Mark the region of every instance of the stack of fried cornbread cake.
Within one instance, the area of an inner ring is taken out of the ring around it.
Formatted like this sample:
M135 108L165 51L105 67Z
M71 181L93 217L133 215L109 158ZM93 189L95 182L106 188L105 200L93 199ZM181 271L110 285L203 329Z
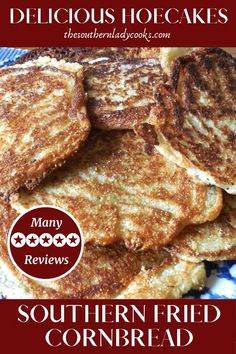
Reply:
M0 159L0 212L1 216L0 267L0 293L9 298L147 299L180 298L192 289L202 289L205 284L205 261L231 260L236 258L236 107L236 61L231 55L219 48L40 48L27 53L11 66L0 69L0 138L1 142ZM67 211L77 219L83 232L85 246L80 263L71 273L62 279L51 281L37 281L26 277L15 268L9 257L7 249L7 234L16 217L29 209L41 205L54 205Z

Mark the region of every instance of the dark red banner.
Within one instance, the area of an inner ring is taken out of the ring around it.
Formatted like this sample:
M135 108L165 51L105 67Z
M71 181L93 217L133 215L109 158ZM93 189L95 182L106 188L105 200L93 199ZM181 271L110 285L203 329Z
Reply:
M223 301L215 300L211 301L199 300L157 301L153 300L147 301L80 301L20 300L0 301L0 307L2 323L1 328L1 352L6 353L12 353L18 350L24 351L25 354L37 352L45 353L66 353L70 352L91 353L157 353L169 354L173 352L183 354L188 353L195 354L212 352L235 354L236 332L235 328L236 314L236 302L229 300Z
M1 4L0 19L1 46L19 46L23 47L48 46L153 46L236 46L235 34L235 25L236 3L228 0L191 1L183 0L174 2L169 0L156 1L152 0L141 1L137 0L131 3L126 1L112 1L104 0L97 2L93 0L80 1L70 0L50 1L28 0L23 1L10 0Z

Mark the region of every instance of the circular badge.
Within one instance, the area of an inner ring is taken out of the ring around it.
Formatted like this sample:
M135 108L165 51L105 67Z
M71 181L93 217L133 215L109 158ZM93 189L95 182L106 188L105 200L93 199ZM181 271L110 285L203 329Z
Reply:
M18 217L12 225L8 235L8 250L12 261L17 268L28 277L40 280L47 280L58 279L66 275L74 269L79 262L83 251L83 240L81 231L78 222L70 214L59 208L52 206L39 206L31 209Z

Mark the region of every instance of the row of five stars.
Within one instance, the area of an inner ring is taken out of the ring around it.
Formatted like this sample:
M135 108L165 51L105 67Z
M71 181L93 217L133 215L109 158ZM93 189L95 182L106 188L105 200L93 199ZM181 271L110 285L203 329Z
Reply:
M11 240L12 245L18 248L22 247L26 244L30 247L35 247L40 244L40 245L44 247L48 247L52 245L52 244L58 247L62 247L66 245L70 246L71 247L75 247L79 245L80 241L80 236L75 233L72 233L67 236L66 236L62 234L57 234L53 236L47 233L43 234L39 236L33 233L26 236L22 233L19 232L12 235Z

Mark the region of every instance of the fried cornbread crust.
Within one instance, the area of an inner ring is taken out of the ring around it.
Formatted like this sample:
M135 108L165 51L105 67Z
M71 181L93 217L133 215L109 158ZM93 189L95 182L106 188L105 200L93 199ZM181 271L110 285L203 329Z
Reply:
M204 265L203 263L196 263L196 264L184 261L174 257L166 257L160 265L152 269L141 271L128 286L119 296L119 298L126 299L178 299L191 290L202 290L205 284L206 276Z
M9 203L0 202L0 209L1 220L0 229L0 293L8 298L106 298L110 298L114 297L122 291L134 278L141 270L148 270L160 264L167 255L165 251L157 252L153 251L135 252L126 248L121 241L109 246L99 246L88 243L85 245L82 257L79 264L70 274L63 278L55 281L34 281L25 276L15 268L9 257L7 249L7 234L15 218L19 215L15 210L11 208Z
M94 299L107 298L114 298L128 285L141 270L154 265L158 265L162 259L162 255L151 251L139 252L135 252L127 249L121 244L115 244L111 246L98 246L90 244L86 244L84 250L83 255L79 264L70 274L61 279L53 281L35 281L28 278L15 269L10 260L7 252L1 253L0 260L0 267L1 271L0 280L0 293L8 298L48 298L50 299L63 298Z
M17 271L10 262L7 254L1 254L0 261L0 293L8 299L18 298L51 299L111 299L115 298L124 299L161 299L180 298L185 294L192 289L199 290L203 288L205 281L205 271L203 263L193 263L187 262L168 256L163 252L146 251L142 252L135 252L127 249L122 244L118 244L110 246L99 246L88 244L84 248L84 253L79 265L67 276L58 280L45 282L32 280L26 277Z
M171 85L157 85L155 93L156 105L153 109L147 122L154 126L157 141L156 146L157 150L167 158L182 167L186 168L189 174L197 177L205 183L218 186L232 194L236 194L236 138L235 122L236 118L236 60L228 53L218 48L197 50L190 55L176 59L172 68Z
M16 298L55 299L65 298L70 299L101 299L118 298L122 299L131 298L135 299L162 298L179 298L191 289L202 289L205 279L205 271L202 263L197 264L186 262L170 256L163 250L156 252L152 250L144 251L139 252L127 249L122 242L107 246L100 246L89 243L85 245L83 254L79 265L68 275L62 279L51 281L35 281L25 276L15 268L10 259L7 251L6 240L6 235L11 225L17 214L9 205L1 203L0 208L1 215L0 236L0 294L10 299Z
M90 124L86 114L84 90L82 85L83 75L82 66L78 64L67 63L46 57L42 57L35 61L0 69L0 142L1 146L0 159L0 197L6 199L21 186L33 187L51 171L61 165L65 160L76 152L87 138L90 128Z
M189 54L193 51L198 49L199 48L191 47L161 47L160 49L159 56L161 65L164 71L169 75L170 75L172 66L176 58Z
M180 298L190 290L201 290L205 282L205 271L203 263L197 264L169 258L167 263L164 260L163 265L158 265L161 261L156 254L156 262L153 268L145 269L142 261L141 252L133 252L110 246L95 246L89 249L88 245L84 251L84 256L77 268L64 278L56 281L38 282L29 279L9 268L4 261L0 257L0 265L1 273L0 280L4 280L3 286L0 282L0 293L9 299L17 298L46 299L112 299L116 298L121 299L169 299Z
M88 99L87 106L92 125L96 128L108 130L119 129L132 129L134 124L145 120L149 114L151 106L155 103L153 96L153 86L155 82L166 81L166 77L161 69L158 57L159 55L159 48L149 48L145 47L137 48L117 48L113 47L105 48L88 48L41 48L30 51L16 61L22 63L30 59L45 55L58 59L64 59L68 61L83 63L85 67L85 76L84 83L85 89L88 94Z
M184 260L192 262L199 262L203 260L213 261L230 260L236 260L236 196L228 195L225 192L224 197L224 206L220 215L216 220L199 225L187 227L172 243L169 248L170 254L176 255Z
M41 56L48 56L52 58L56 58L58 60L62 59L68 62L76 62L86 64L96 62L111 61L115 61L120 59L137 58L155 58L159 53L159 48L139 47L81 47L83 48L75 47L42 47L30 51L23 55L14 62L17 64L21 64L25 62L30 60L34 60Z
M166 77L162 70L158 59L138 59L126 60L89 66L86 70L84 83L88 98L87 108L92 125L97 128L106 130L121 129L132 129L135 124L145 121L149 115L151 108L155 103L153 95L153 88L157 85L166 81Z
M93 242L100 245L110 244L122 240L128 248L139 249L158 248L166 244L182 230L184 226L194 223L200 223L214 219L218 216L222 206L222 194L220 190L214 187L209 187L195 180L187 174L185 170L168 161L156 152L145 154L143 147L143 140L130 131L93 131L84 147L68 163L51 175L36 188L32 192L22 189L16 197L11 200L12 207L19 213L35 206L44 204L58 206L68 211L79 221L86 242Z

